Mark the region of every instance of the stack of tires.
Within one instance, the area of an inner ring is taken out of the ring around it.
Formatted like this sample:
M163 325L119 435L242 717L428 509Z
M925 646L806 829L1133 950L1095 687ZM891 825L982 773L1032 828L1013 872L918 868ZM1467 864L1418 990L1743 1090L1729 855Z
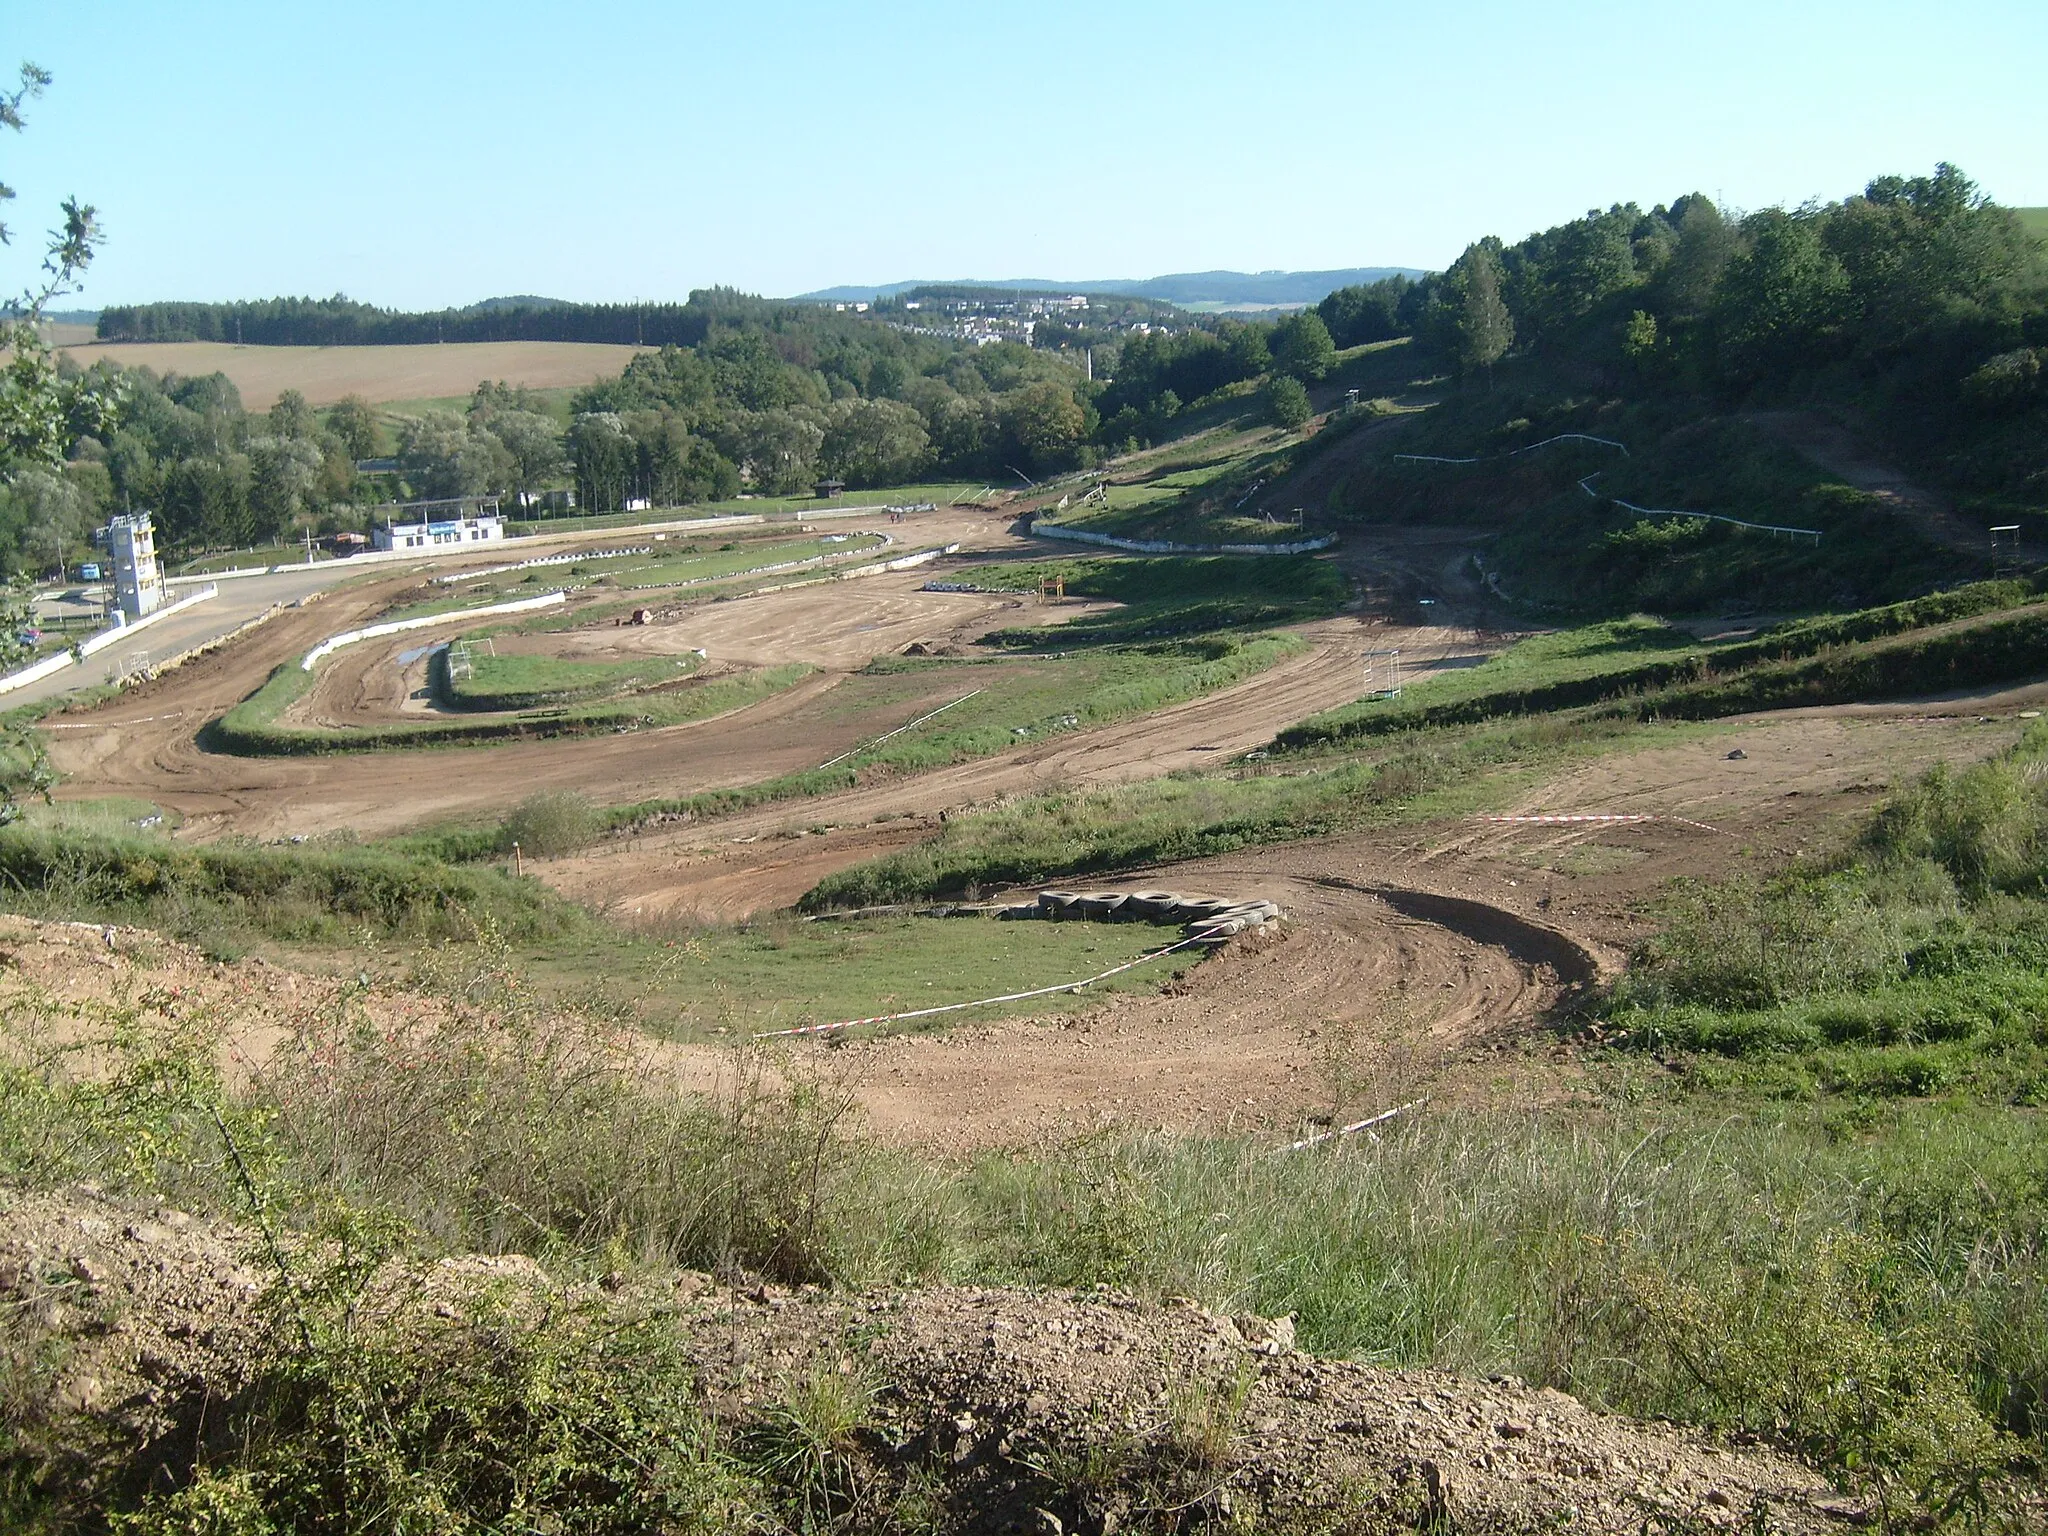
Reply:
M1283 916L1277 904L1264 898L1245 901L1185 895L1169 891L1095 892L1048 890L1039 892L1034 903L1006 908L1001 916L1014 919L1117 921L1137 921L1181 925L1188 938L1216 944Z

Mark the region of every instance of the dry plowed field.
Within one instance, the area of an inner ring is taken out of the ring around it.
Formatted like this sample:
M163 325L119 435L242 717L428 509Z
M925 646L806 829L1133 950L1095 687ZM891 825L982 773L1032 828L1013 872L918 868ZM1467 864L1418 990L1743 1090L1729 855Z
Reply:
M467 395L485 380L537 388L579 387L619 373L640 348L622 345L563 342L501 342L395 346L236 346L224 342L86 344L61 349L84 368L103 358L123 367L148 367L156 372L195 376L223 372L235 385L247 410L266 411L285 389L297 389L316 407L355 393L374 403Z

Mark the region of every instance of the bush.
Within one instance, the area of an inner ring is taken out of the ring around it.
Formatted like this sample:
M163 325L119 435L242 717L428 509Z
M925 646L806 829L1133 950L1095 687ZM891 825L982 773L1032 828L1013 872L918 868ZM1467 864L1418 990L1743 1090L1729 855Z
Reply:
M541 791L520 802L501 824L500 845L506 852L515 847L537 857L554 857L575 851L595 840L606 829L606 817L587 797L573 791Z
M1263 392L1265 406L1273 423L1289 431L1298 428L1308 421L1312 413L1312 406L1306 388L1298 379L1281 373L1270 378Z

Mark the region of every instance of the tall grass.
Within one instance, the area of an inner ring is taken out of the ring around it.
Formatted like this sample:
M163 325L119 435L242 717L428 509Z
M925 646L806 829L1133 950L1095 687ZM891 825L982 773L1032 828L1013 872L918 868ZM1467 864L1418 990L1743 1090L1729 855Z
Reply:
M194 844L141 834L71 832L20 826L0 830L0 907L30 916L114 921L155 927L224 954L253 934L282 939L348 942L364 933L417 938L468 938L482 922L521 938L573 932L589 918L544 887L489 868L461 868L389 849L341 844L287 848L232 841Z
M1700 1051L1747 1064L1744 1076L1786 1096L1835 1093L1919 1096L1951 1089L2018 1104L2048 1104L2048 780L2042 772L2048 734L2036 726L2010 754L1960 771L1938 767L1888 800L1853 846L1770 878L1682 886L1666 904L1662 931L1645 945L1614 994L1611 1022L1643 1047Z
M1312 769L1246 766L1221 774L1186 774L1103 789L1054 791L950 820L937 838L832 875L808 892L800 904L807 910L905 900L1205 857L1242 847L1305 839L1370 825L1469 811L1508 797L1542 764L1605 748L1620 739L1641 740L1641 728L1566 720L1532 721L1493 730L1418 732L1375 755Z
M1986 1480L2038 1451L2048 1370L2047 1132L2033 1119L1939 1104L1851 1122L1827 1112L1642 1104L1643 1080L1617 1066L1600 1113L1422 1107L1368 1139L1295 1155L1264 1139L1089 1138L1050 1153L995 1156L955 1169L880 1151L860 1137L844 1096L819 1079L741 1059L720 1094L683 1093L630 1044L544 1011L488 944L415 973L426 1008L377 1024L349 997L300 1017L261 1085L233 1088L211 1072L208 1023L144 999L109 1010L83 1033L76 1004L13 1005L0 1032L0 1181L48 1188L82 1180L233 1212L255 1174L270 1221L330 1234L338 1206L385 1223L384 1252L525 1251L576 1268L676 1262L836 1283L925 1278L1125 1287L1147 1296L1191 1295L1220 1310L1297 1315L1304 1346L1394 1364L1516 1374L1614 1409L1673 1418L1794 1447L1881 1499L1898 1522L1964 1508Z
M1316 715L1278 734L1277 746L1299 748L1413 729L1611 703L1645 716L1661 713L1696 718L1767 708L1982 684L2026 676L2039 669L2044 626L2039 589L2031 582L1995 581L1850 614L1791 621L1744 642L1705 646L1656 619L1637 616L1529 638L1475 667L1438 674L1407 687L1397 700L1363 700Z

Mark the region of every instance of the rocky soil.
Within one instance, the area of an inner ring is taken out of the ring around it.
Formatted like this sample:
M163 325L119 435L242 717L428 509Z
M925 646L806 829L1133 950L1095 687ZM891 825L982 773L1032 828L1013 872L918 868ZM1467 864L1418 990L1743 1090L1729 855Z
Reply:
M460 1329L487 1290L500 1327L507 1288L531 1298L533 1314L570 1302L672 1319L715 1419L734 1433L785 1400L792 1384L819 1370L854 1375L871 1388L866 1412L843 1452L871 1482L917 1474L944 1488L945 1530L1109 1533L1239 1521L1274 1529L1644 1532L1845 1529L1865 1516L1810 1469L1767 1449L1719 1446L1690 1431L1603 1415L1554 1390L1315 1358L1294 1348L1291 1320L1219 1316L1190 1303L1154 1304L1116 1293L953 1288L843 1293L780 1289L674 1271L590 1286L558 1283L527 1258L464 1258L393 1272L377 1290L383 1302L434 1328ZM0 1193L0 1318L7 1391L0 1404L18 1441L41 1447L50 1478L119 1455L141 1476L175 1476L223 1425L266 1352L288 1344L265 1333L263 1248L252 1231L79 1191L60 1195Z

